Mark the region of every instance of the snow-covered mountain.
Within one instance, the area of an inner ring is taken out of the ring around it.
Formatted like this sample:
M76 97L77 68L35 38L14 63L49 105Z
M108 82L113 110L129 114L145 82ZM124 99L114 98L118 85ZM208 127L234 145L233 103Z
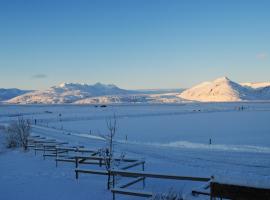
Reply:
M255 89L262 88L270 86L270 82L262 82L250 83L246 82L248 83L239 83L243 86L245 86L250 87Z
M252 87L251 88L252 84L242 84L242 85L232 81L226 77L222 77L210 82L205 82L184 91L178 96L184 99L205 102L225 102L240 101L247 100L245 101L264 100L270 100L270 87L262 87L265 85L258 83Z
M222 77L210 82L204 82L182 92L175 90L129 90L121 89L114 85L108 85L97 83L93 85L74 83L63 83L58 86L52 87L46 90L29 92L6 101L6 103L17 104L63 104L67 103L82 104L91 104L130 103L179 103L191 101L212 102L252 101L270 101L270 83L265 82L263 83L247 83L239 84L230 80L226 77Z
M108 85L97 83L93 85L74 83L63 83L58 86L52 87L46 90L36 91L19 96L9 100L8 103L17 104L39 104L37 103L50 104L72 103L78 100L93 97L108 95L114 95L127 94L131 91L121 89L114 85Z
M8 89L6 89L0 88L0 101L3 101L8 100L15 97L26 93L30 92L32 91L26 90L22 90L14 88Z
M117 95L113 95L97 97L93 97L80 100L75 102L75 104L108 104L121 103L125 103L129 104L129 103L133 104L138 103L181 103L185 101L179 97L178 98L178 93L168 93L166 94L137 94Z

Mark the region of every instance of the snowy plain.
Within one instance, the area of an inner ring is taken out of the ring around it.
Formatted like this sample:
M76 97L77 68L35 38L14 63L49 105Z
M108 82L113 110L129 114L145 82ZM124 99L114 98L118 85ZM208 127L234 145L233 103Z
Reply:
M118 118L119 128L116 137L116 152L125 152L128 156L145 159L147 171L180 175L209 177L213 175L217 179L223 181L263 187L270 187L270 103L254 103L243 102L239 103L196 103L155 105L109 105L103 108L99 106L89 105L0 105L0 124L6 124L22 115L33 122L37 120L37 125L33 127L33 134L45 136L68 142L74 145L83 145L90 148L98 148L104 146L104 142L99 135L106 133L106 119L115 114ZM104 177L89 175L83 175L79 180L75 182L74 165L62 164L56 169L53 161L49 159L44 161L41 157L35 157L32 152L24 153L17 150L3 150L0 154L1 169L0 184L0 191L3 198L8 200L19 199L43 199L111 199L111 194L106 190ZM161 181L148 179L146 191L165 192L171 187L186 194L186 199L194 199L188 195L192 188L198 187L204 183L193 183L185 181ZM135 199L134 197L120 196L116 199ZM208 144L211 138L212 145ZM205 197L194 198L200 199Z

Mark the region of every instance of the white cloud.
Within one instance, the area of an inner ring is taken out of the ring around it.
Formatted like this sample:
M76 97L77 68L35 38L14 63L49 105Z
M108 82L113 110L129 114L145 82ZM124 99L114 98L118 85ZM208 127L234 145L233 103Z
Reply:
M268 58L268 57L267 53L260 53L256 55L256 58L260 60L264 60Z
M45 74L35 74L37 75L33 75L32 78L37 79L42 79L47 77L47 75Z

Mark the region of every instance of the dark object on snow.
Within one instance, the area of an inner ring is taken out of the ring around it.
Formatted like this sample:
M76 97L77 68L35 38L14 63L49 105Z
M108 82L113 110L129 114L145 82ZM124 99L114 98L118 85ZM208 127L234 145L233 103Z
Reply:
M213 144L212 143L211 137L209 140L209 145Z
M223 198L237 200L261 200L259 199L269 200L270 198L270 187L269 189L263 188L258 188L246 186L228 184L224 184L215 182L211 182L210 184L211 192L211 197L210 199L212 200L216 198Z
M101 105L100 107L105 108L103 107L107 107L107 105Z

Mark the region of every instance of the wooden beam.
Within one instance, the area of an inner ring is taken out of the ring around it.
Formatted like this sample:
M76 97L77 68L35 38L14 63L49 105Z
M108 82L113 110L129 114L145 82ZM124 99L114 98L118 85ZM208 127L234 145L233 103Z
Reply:
M141 177L141 176L150 178L167 179L182 180L197 181L202 182L206 182L210 180L210 178L200 177L195 177L183 176L173 175L163 174L155 173L131 171L118 170L114 170L110 172L114 175L118 175L126 177Z
M194 190L192 191L192 195L203 195L210 196L210 192L207 192Z
M79 173L86 173L91 174L104 175L108 175L108 171L102 170L88 170L80 169L76 168L75 171L76 175L76 179L80 178L79 177Z
M132 163L125 166L121 167L121 170L126 170L132 168L136 166L141 165L145 163L145 161L138 161L133 163Z
M153 196L154 195L150 192L147 192L135 190L130 190L118 188L114 188L110 190L112 191L111 192L115 194L115 193L127 195L133 196L144 197L148 197L148 198Z
M80 155L82 156L74 156L74 158L81 159L97 160L104 160L104 157L100 156L86 156ZM138 161L137 159L123 158L125 159L117 158L113 158L113 160L118 161L130 162L134 162Z
M118 188L122 188L123 189L130 186L135 184L139 182L144 180L146 178L144 177L139 177L137 178L136 178L128 182L118 186Z

